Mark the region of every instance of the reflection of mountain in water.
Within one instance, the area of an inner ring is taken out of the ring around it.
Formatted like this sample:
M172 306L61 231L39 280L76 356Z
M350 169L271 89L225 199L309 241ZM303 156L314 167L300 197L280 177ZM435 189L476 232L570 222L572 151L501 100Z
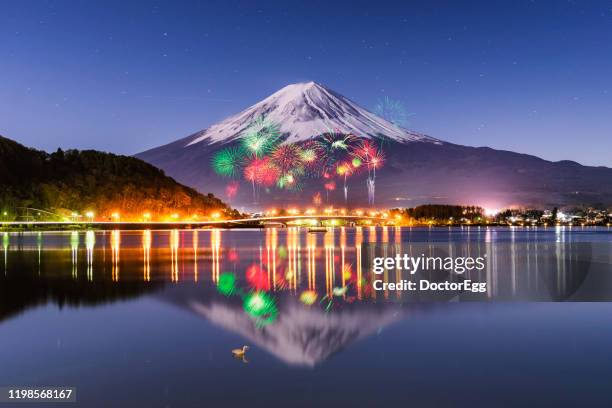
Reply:
M243 309L242 304L237 298L227 298L196 287L178 287L160 293L161 298L204 317L218 326L243 336L288 364L308 366L313 366L325 360L331 355L341 350L351 343L371 334L407 315L406 309L395 303L382 303L342 304L342 307L327 313L319 305L306 306L299 302L294 295L280 295L278 304L279 314L276 321L259 329L255 323Z
M382 230L378 244L376 229L356 229L353 235L344 230L325 234L323 248L311 235L290 229L284 234L269 230L261 234L240 235L240 256L230 260L229 251L221 245L236 239L231 233L209 232L170 233L145 231L140 234L124 234L123 242L119 230L109 234L88 232L84 238L77 233L52 235L47 240L26 234L7 239L2 251L4 263L0 265L0 321L31 307L47 303L72 306L93 305L135 297L152 292L166 284L167 289L159 293L159 298L199 315L228 330L242 335L289 364L312 366L323 361L355 340L365 337L413 312L436 307L449 300L470 301L515 300L527 301L612 300L611 252L609 242L580 242L580 233L558 229L551 234L541 230L519 234L512 230L478 229L462 237L449 239L450 231L394 231L392 243L388 242L388 231ZM220 271L234 270L243 288L251 281L248 272L254 261L261 263L266 281L278 302L279 316L275 323L260 329L245 312L240 297L222 297L215 288ZM390 270L382 275L371 274L372 258L380 256L392 257L403 253L430 256L487 256L486 269L458 275L447 271L420 271L413 276L405 271ZM469 279L475 282L487 282L487 292L372 292L372 282L375 278L390 282L425 279L436 282ZM319 303L308 307L300 303L296 294L307 289L323 294L332 292L332 288L345 285L342 272L346 263L351 264L347 295L348 299L358 299L353 304L339 298L331 312L327 314ZM292 287L286 272L291 269L299 270ZM281 247L292 249L281 254Z

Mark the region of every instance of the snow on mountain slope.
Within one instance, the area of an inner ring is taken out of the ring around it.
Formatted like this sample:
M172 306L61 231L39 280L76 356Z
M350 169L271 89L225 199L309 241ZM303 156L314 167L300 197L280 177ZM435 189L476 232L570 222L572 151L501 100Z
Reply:
M203 131L196 133L186 146L190 146L201 142L214 143L224 143L237 139L252 121L262 116L269 120L278 124L282 133L287 136L287 142L300 142L330 131L366 137L385 136L399 142L425 141L439 143L437 139L403 129L375 115L339 94L315 82L290 84L249 108L220 122Z

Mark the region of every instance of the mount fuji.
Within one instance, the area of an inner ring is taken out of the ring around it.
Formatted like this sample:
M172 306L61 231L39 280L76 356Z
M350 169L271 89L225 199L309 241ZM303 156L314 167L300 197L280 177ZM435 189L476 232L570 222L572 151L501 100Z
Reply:
M498 208L515 205L525 206L612 205L612 169L604 167L589 167L570 161L551 162L529 155L483 147L470 147L450 143L400 127L368 111L349 99L318 83L308 82L288 85L256 104L208 128L176 141L141 153L136 156L162 169L170 176L201 191L224 197L229 180L218 176L212 169L211 162L214 154L226 146L235 146L252 122L262 117L278 125L284 143L305 143L331 131L337 134L351 134L383 145L386 163L376 174L375 206L380 207L408 207L425 203L472 204ZM321 180L307 178L299 191L267 189L254 205L249 182L241 180L236 195L227 200L234 206L251 209L269 206L308 205L315 194L320 193L326 197ZM369 200L365 176L354 176L347 180L351 207L366 206ZM328 194L328 203L340 205L344 203L344 194L340 188Z
M236 139L257 117L264 117L272 122L279 124L281 133L287 136L286 142L294 143L303 142L332 129L337 133L351 134L368 137L385 136L397 142L424 141L437 142L432 138L400 128L366 110L339 94L315 82L290 84L249 108L214 125L207 129L197 133L187 146L203 142L209 143L225 143Z

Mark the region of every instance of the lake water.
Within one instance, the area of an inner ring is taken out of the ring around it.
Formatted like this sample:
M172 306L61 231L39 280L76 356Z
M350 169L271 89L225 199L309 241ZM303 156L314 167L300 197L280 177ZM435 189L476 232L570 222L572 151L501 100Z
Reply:
M0 264L0 386L76 386L78 403L56 406L119 407L286 406L379 406L383 404L423 407L612 406L612 302L612 230L605 228L352 228L310 233L303 229L3 233ZM425 270L414 275L435 281L468 279L488 283L485 293L373 291L372 281L399 282L411 274L397 270L374 276L371 271L372 258L403 253L419 254L480 255L486 259L486 270L443 275ZM249 345L245 359L234 359L230 350Z

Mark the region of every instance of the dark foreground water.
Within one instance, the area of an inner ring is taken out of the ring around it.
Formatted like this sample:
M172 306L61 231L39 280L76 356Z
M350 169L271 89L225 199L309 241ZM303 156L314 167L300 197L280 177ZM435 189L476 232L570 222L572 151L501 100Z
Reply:
M421 229L334 229L324 233L309 233L304 230L202 231L130 231L63 233L3 234L0 264L0 386L76 386L78 403L57 406L113 407L254 406L380 406L386 404L421 407L612 406L612 309L611 230L590 228L508 229L499 228ZM374 256L402 253L442 253L453 255L484 255L487 268L456 276L422 271L415 275L434 281L468 279L489 284L483 293L453 292L419 293L371 290L373 279L397 282L411 277L399 270L373 276L370 266ZM245 360L232 358L231 349L249 345Z

